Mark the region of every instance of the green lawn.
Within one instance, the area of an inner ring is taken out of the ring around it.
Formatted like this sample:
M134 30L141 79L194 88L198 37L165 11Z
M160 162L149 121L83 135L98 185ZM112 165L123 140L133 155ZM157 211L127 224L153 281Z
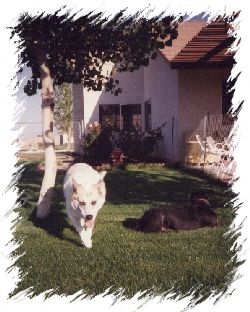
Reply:
M20 198L20 203L18 209L21 217L16 226L15 238L22 243L12 256L23 255L16 260L15 264L20 270L22 278L11 295L33 286L33 296L49 289L53 289L52 294L73 294L82 289L86 295L94 296L103 292L111 286L111 293L123 288L123 295L128 298L141 290L153 291L153 295L165 293L174 287L175 294L184 295L196 288L196 296L206 296L225 290L233 275L232 271L239 264L235 258L235 253L229 249L235 243L235 238L231 236L226 239L224 235L235 214L231 207L223 207L234 195L222 184L218 183L177 170L164 168L152 169L138 169L131 167L125 171L117 170L109 171L106 177L107 193L107 201L98 216L93 236L93 248L88 250L81 245L80 238L71 225L66 213L62 190L62 182L66 172L58 172L52 211L48 219L41 222L35 219L34 212L39 193L43 173L35 170L35 164L28 164L18 184L20 191L24 191ZM167 233L147 234L141 233L124 226L124 221L140 217L148 208L158 204L170 204L183 205L189 192L201 190L207 193L216 207L220 222L220 227Z

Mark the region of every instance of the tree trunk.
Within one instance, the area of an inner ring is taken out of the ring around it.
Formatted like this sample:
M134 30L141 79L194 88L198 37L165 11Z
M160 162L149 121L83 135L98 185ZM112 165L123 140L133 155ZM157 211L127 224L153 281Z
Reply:
M44 52L39 50L36 54L39 65L41 78L42 88L42 133L44 145L45 155L45 170L41 188L40 193L39 199L37 205L37 212L36 214L37 218L45 218L48 214L50 209L51 199L53 192L53 188L55 184L55 181L57 169L57 164L54 141L53 134L53 120L54 116L53 111L54 107L53 102L54 92L53 87L53 83L48 66L46 63L46 57Z

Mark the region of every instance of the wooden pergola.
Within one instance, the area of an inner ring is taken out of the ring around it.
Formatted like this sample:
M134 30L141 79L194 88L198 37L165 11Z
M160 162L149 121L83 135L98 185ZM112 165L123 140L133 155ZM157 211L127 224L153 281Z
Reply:
M233 57L234 53L228 50L236 38L229 36L228 31L228 24L224 22L212 22L201 29L177 54L171 61L171 68L176 69L176 68L219 67L225 67L232 66L235 62Z

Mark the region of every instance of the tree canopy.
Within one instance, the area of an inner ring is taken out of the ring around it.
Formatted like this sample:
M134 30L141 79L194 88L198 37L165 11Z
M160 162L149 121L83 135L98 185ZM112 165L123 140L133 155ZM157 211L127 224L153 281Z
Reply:
M55 92L54 105L55 103L54 112L54 117L56 128L63 133L65 133L69 136L71 132L72 128L72 116L73 106L72 89L71 85L66 83L61 84L63 85L57 86L55 88Z
M141 12L131 15L126 15L124 9L111 18L104 17L104 13L96 13L90 12L77 18L70 10L63 14L61 9L52 14L42 13L36 16L25 13L20 15L16 26L11 27L11 39L17 37L16 41L19 53L19 71L21 72L24 66L31 67L32 75L25 86L23 91L29 96L34 95L41 86L39 67L37 56L42 50L55 85L60 85L64 83L81 83L90 90L101 90L103 86L116 95L122 91L118 86L119 82L110 75L101 73L104 62L111 62L115 64L115 70L119 72L136 70L142 65L147 66L150 59L155 59L157 55L156 51L167 45L171 45L173 39L177 37L178 33L177 29L180 18L176 20L174 16L167 16L163 14L150 18L143 17Z

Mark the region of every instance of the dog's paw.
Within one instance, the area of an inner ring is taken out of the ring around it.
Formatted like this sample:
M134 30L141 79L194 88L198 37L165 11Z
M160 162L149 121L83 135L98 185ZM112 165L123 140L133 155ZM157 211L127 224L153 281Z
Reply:
M92 240L90 235L88 235L88 233L84 230L78 234L80 234L80 237L83 244L86 248L91 248L92 246Z
M89 249L92 248L92 240L86 240L82 241L84 246Z

